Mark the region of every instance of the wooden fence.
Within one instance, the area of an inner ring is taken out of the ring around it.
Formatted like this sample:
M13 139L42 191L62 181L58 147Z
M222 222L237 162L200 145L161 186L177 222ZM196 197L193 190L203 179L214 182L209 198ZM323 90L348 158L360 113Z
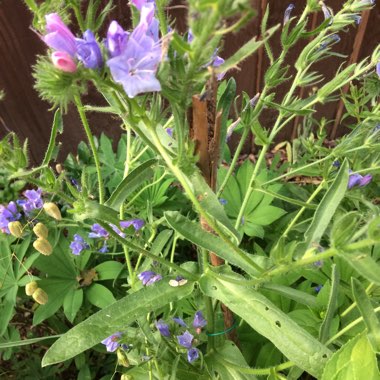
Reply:
M44 54L46 48L37 35L30 29L31 17L22 0L0 0L0 87L5 93L5 97L0 103L0 138L10 131L14 131L23 139L28 138L30 145L30 153L33 161L38 162L42 157L48 142L52 117L48 104L40 100L34 89L31 66L35 63L37 54ZM336 47L338 52L347 55L347 59L334 58L316 65L316 69L329 78L333 77L342 62L355 62L370 54L380 41L380 3L371 11L363 12L361 24L357 27L352 27L345 33L340 33L341 41ZM282 21L284 11L288 5L288 1L278 0L250 0L258 15L239 33L227 36L221 56L228 57L240 46L254 35L258 35L260 22L265 8L269 4L271 10L268 25L272 26ZM261 50L242 64L241 69L230 74L234 76L238 85L238 93L244 90L252 96L261 90L264 74L268 64L265 53ZM62 156L75 149L78 142L85 139L78 117L74 109L70 109L64 120L64 134L60 137L63 143ZM116 137L120 134L119 122L111 118L92 114L90 118L91 127L95 134L105 133ZM331 138L344 132L338 122L342 111L342 103L338 102L319 106L319 115L338 121L328 127ZM186 30L186 1L172 1L169 11L177 20L177 28L181 31ZM117 19L123 26L127 26L129 17L128 0L115 0L116 9L110 18ZM287 127L279 138L291 141L296 126L292 124ZM262 120L263 125L269 128L273 123L276 115L268 112ZM293 14L300 14L307 0L292 0L296 7ZM343 0L325 0L326 4L336 11L340 8ZM289 53L288 64L292 65L297 57L302 47L300 46ZM272 38L271 42L274 46L274 52L277 56L280 50L279 33ZM323 20L322 11L310 21L310 26ZM279 88L279 98L287 92L287 84ZM88 98L91 102L96 101L96 94L89 93ZM253 144L248 150L255 148ZM301 122L297 118L296 123Z

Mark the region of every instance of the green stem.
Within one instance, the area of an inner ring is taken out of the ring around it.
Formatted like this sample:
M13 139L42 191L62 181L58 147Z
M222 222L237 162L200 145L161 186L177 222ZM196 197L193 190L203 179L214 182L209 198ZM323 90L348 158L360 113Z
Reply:
M328 340L325 344L327 346L334 342L336 340L358 324L363 321L363 317L361 316L353 321L341 330ZM380 312L380 306L374 309L375 313Z
M356 307L357 303L355 302L353 302L346 310L341 313L341 316L342 318L346 316ZM375 285L372 281L365 290L367 294L370 294L371 291L374 287Z
M102 204L104 203L104 188L102 176L101 174L100 163L97 150L95 145L94 138L91 131L82 103L80 97L76 95L74 98L78 111L80 118L90 145L91 150L94 158L97 174L98 179L99 199L99 203Z

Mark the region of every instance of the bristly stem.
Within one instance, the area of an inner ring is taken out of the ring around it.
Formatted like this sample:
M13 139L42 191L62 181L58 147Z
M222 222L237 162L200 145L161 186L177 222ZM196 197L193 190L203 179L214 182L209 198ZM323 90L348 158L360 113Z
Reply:
M84 128L94 159L97 173L98 181L99 201L100 205L104 203L104 186L100 167L100 163L97 150L95 144L94 138L91 131L84 109L80 98L77 94L74 98L82 124Z

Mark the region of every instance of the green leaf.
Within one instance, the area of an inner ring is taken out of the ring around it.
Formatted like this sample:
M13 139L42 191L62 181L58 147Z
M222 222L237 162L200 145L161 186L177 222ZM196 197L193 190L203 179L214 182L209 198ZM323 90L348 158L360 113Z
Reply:
M54 115L53 124L51 131L50 139L49 142L48 147L41 165L48 165L51 160L53 157L54 150L56 149L56 139L58 132L61 134L63 133L63 121L61 112L59 108L58 108L55 113Z
M358 212L352 211L335 220L331 232L331 241L333 247L341 247L349 243L354 233L357 229L357 224L360 216Z
M342 165L334 181L322 199L315 213L312 221L308 229L305 233L305 243L304 241L305 250L309 248L314 244L319 244L320 241L337 208L344 197L347 188L348 178L349 176L347 160L345 160Z
M380 352L380 323L373 308L370 300L361 282L355 278L351 278L351 282L353 295L358 308L363 318L364 323L367 328L367 332L369 340L375 352Z
M242 255L246 255L244 258L236 254L236 251L232 250L221 238L203 230L199 223L192 222L183 216L179 212L173 211L163 213L170 226L185 238L195 244L211 252L214 252L217 256L242 269L253 276L257 275L257 271L256 266L245 252L241 250Z
M86 292L86 296L89 302L95 306L99 307L100 308L104 308L110 305L116 301L112 293L109 289L104 286L100 284L95 283L90 286Z
M9 348L22 346L39 343L39 342L51 339L55 339L60 337L62 335L53 335L51 336L34 338L32 339L24 339L20 341L10 341L2 343L0 343L0 350L3 349Z
M223 207L220 203L214 192L213 192L199 172L195 172L190 178L190 181L194 189L196 195L199 201L202 206L211 217L215 218L220 225L231 237L235 239L236 243L240 243L240 235L235 229L232 222L228 217Z
M245 374L240 370L245 369L248 371L252 370L248 365L241 352L233 342L227 340L222 347L215 351L205 357L205 361L211 373L217 372L220 379L227 380L246 380L250 379L252 380L256 379L256 376L249 374Z
M201 289L205 295L217 299L227 306L231 311L238 315L260 334L270 340L287 358L298 366L317 378L321 375L325 364L331 353L329 349L314 338L274 305L264 296L252 288L244 287L229 283L216 278L210 275L205 275L201 277L200 284Z
M354 254L350 253L339 252L338 255L340 257L354 269L358 273L369 281L374 283L380 286L380 265L367 253L358 253Z
M117 279L124 268L124 266L122 263L115 261L107 261L98 265L93 269L95 269L98 276L98 281L105 280L113 280Z
M363 333L350 340L336 352L335 352L327 363L322 376L321 380L379 380L380 378L379 372L377 366L377 360L374 352L365 333Z
M155 159L151 159L146 161L129 173L117 187L111 195L106 204L114 209L118 209L123 203L130 194L132 193L141 185L146 181L150 180L153 177L154 173L151 167L153 165L158 161Z
M247 217L251 222L257 225L266 226L273 223L275 221L285 214L286 214L286 211L280 208L274 206L268 205L262 205L262 203L260 203L258 207Z
M332 266L332 277L331 275L332 280L327 309L324 319L320 328L319 337L320 342L325 343L330 336L330 331L334 316L337 306L338 295L339 285L339 273L336 265L334 263Z
M82 305L83 299L83 289L79 288L81 289L73 289L66 294L63 304L64 312L68 320L69 320L72 324L79 310Z
M159 308L167 304L181 299L192 293L195 284L190 282L180 287L171 287L165 279L157 283L152 285L127 296L98 312L74 327L70 330L54 343L46 353L42 361L42 366L46 366L67 360L75 356L101 342L102 340L118 331L124 331L128 325L143 315Z
M243 61L251 55L263 45L265 41L269 39L276 31L280 25L276 25L268 30L264 38L259 41L256 40L257 37L254 37L245 44L235 53L229 58L218 68L217 72L220 73L228 71L229 69L236 68L238 64Z

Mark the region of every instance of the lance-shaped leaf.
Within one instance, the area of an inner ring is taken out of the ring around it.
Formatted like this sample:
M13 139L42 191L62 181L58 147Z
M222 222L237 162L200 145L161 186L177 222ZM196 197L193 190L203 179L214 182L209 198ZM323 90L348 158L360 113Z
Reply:
M156 163L156 159L151 159L146 161L136 168L126 177L123 180L117 187L111 195L105 204L116 210L119 208L130 194L146 181L153 177L154 173L151 167L153 165Z
M268 299L253 288L245 287L230 283L216 278L212 275L203 275L200 281L200 286L203 293L222 302L225 305L233 312L238 315L260 334L264 336L274 344L287 358L298 366L317 378L321 376L324 367L329 357L332 353L328 348L313 337L273 304Z
M224 62L224 64L219 67L216 71L219 73L225 72L232 68L236 68L238 64L243 61L251 55L263 45L265 41L269 39L281 25L277 25L267 30L266 34L262 40L257 41L255 36L245 44L234 54Z
M133 322L143 315L159 308L171 302L174 302L188 296L193 291L193 283L188 282L187 284L180 287L173 287L164 279L158 283L142 289L123 298L98 312L74 327L62 336L52 345L43 358L41 366L45 366L65 361L96 345L104 339L118 331L123 331Z
M49 143L44 158L42 162L42 165L48 165L50 161L53 157L54 151L57 148L56 143L56 139L58 132L61 134L63 133L63 122L62 115L60 109L57 109L54 115L53 124L50 137Z
M353 278L351 279L352 291L353 295L356 302L359 310L363 318L365 324L367 328L367 332L369 340L375 352L380 352L380 322L373 308L370 300L362 284L359 280Z
M201 226L197 223L189 220L183 216L178 212L165 212L165 217L169 225L186 239L199 246L211 252L214 252L217 256L242 269L248 273L254 276L258 275L257 266L248 255L237 247L236 248L240 253L240 255L225 243L221 238L203 230Z

